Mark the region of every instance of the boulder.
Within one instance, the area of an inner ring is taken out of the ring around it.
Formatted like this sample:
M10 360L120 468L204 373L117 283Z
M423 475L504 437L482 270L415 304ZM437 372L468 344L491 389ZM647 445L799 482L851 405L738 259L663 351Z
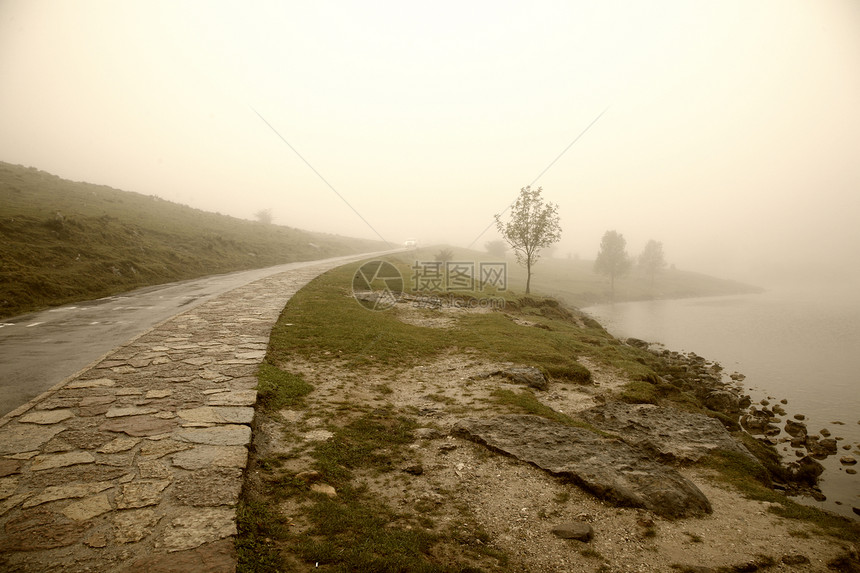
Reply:
M778 427L773 425L771 421L773 417L773 413L766 409L758 410L753 406L748 413L741 416L740 423L745 430L752 434L778 435L781 431Z
M788 554L781 557L781 562L787 565L798 565L811 563L810 562L809 558L802 554Z
M831 438L827 438L819 441L819 445L826 451L828 455L832 455L837 453L838 449L838 444L836 439Z
M464 419L456 423L452 429L452 434L484 445L490 449L532 464L554 475L569 479L598 497L617 505L645 508L665 518L681 518L708 514L712 511L710 502L694 484L674 470L663 466L622 442L600 436L589 430L573 427L532 415L509 415L485 419Z
M724 390L716 390L706 394L704 401L704 405L708 408L715 411L730 414L738 413L740 409L740 402L738 396L732 392Z
M819 459L823 459L833 454L837 454L838 448L837 441L832 438L826 438L821 440L817 439L817 436L808 436L806 442L806 448L810 455Z
M790 435L796 438L805 438L807 435L807 428L804 423L788 419L785 423L785 431Z
M824 471L824 466L809 456L805 456L797 461L787 465L792 475L793 481L810 485L816 485L820 476Z
M590 541L593 537L593 529L589 524L581 521L575 521L573 522L564 523L554 527L552 530L553 534L563 539L574 539L586 542Z
M524 367L509 367L490 374L504 377L515 383L525 385L540 390L545 390L549 387L547 378L542 371L535 367L526 366Z
M649 343L643 340L636 338L631 337L626 339L626 344L638 348L643 349L647 349L650 345Z

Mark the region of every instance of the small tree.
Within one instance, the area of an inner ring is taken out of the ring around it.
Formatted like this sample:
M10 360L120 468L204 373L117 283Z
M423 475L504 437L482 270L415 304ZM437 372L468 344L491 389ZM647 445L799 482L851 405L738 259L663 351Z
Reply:
M662 243L651 239L653 240L649 240L639 257L638 262L639 265L649 277L651 286L653 286L656 273L667 265L663 252Z
M269 209L262 209L256 212L254 215L258 222L268 225L272 223L273 219L272 211L269 207Z
M504 258L506 253L507 247L505 242L501 240L493 240L485 244L485 248L489 254L495 257Z
M615 278L623 276L630 270L632 263L626 251L626 241L622 235L611 229L605 233L602 239L599 251L595 263L595 271L610 278L611 295L614 299L614 284Z
M519 196L512 208L509 222L502 222L500 214L495 216L498 231L515 252L517 262L526 267L527 272L526 293L530 293L530 282L532 266L539 260L539 251L559 241L561 234L557 205L550 203L544 204L541 194L543 188L533 190L528 186L521 189Z

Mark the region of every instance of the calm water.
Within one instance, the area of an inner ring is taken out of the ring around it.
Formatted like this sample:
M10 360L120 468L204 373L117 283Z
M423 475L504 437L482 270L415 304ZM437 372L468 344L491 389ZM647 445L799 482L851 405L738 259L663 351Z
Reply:
M826 427L836 437L841 437L839 453L821 462L827 467L820 486L828 501L818 503L806 498L797 499L855 518L852 507L860 507L860 474L850 475L839 462L839 457L850 454L860 461L860 292L856 289L834 292L832 285L828 290L801 289L775 289L762 294L675 300L636 302L594 306L584 309L616 336L637 338L660 343L673 350L691 351L722 364L726 374L736 371L746 375L745 386L755 402L765 397L789 400L785 408L790 415L804 413L810 435ZM794 458L793 452L780 444L779 449L790 458ZM842 445L852 445L851 451L842 449Z

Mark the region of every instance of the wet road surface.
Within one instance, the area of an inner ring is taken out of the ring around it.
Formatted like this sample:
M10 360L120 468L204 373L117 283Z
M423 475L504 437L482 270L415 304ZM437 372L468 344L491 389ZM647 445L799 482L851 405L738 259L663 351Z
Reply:
M72 304L43 311L0 320L0 416L6 414L76 373L105 354L167 319L223 293L259 279L284 271L315 265L322 261L306 261L247 271L238 272L143 288L116 296ZM347 261L371 257L373 253L326 259Z

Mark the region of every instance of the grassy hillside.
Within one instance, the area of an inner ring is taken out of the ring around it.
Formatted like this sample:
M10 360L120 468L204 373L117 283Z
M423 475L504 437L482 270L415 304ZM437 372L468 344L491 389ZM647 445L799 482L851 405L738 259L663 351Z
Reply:
M96 298L144 286L214 274L387 248L382 242L355 239L254 222L202 211L154 197L86 183L72 182L38 170L0 162L0 317L11 316L54 305Z
M614 300L619 301L715 296L759 292L758 287L697 273L670 268L662 270L655 276L654 281L641 270L634 268L629 275L616 279ZM608 278L593 272L594 261L588 260L558 259L544 258L533 268L531 286L532 293L555 297L567 304L579 307L612 301ZM497 262L498 258L482 252L436 246L412 251L398 257L405 262L434 261L437 254L443 249L450 249L453 254L452 261L474 262L477 274L480 262ZM526 270L517 263L511 254L505 259L508 279L508 288L523 292L525 288Z

